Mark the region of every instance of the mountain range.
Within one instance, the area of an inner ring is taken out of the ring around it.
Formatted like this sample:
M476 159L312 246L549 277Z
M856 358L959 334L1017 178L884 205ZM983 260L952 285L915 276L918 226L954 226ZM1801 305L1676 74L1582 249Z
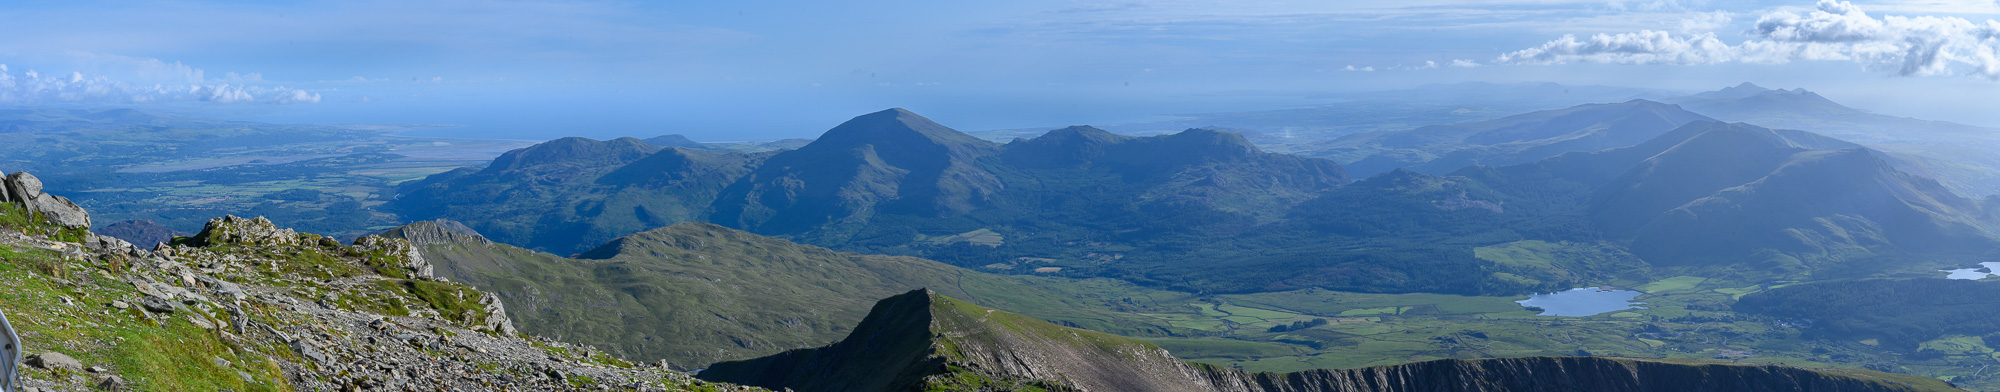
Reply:
M1908 164L1897 163L1903 170L1934 178L1960 194L1969 197L1983 197L2000 194L2000 157L1990 152L2000 149L2000 129L1877 114L1845 106L1806 89L1769 89L1748 83L1721 90L1665 99L1693 111L1724 121L1743 122L1769 127L1805 130L1860 144L1912 161Z
M1432 174L1442 174L1470 165L1499 166L1531 162L1570 152L1587 152L1634 145L1690 122L1712 119L1683 109L1679 106L1644 100L1634 100L1623 103L1583 105L1564 109L1540 111L1492 120L1465 124L1427 126L1409 130L1365 133L1346 136L1324 143L1321 150L1305 154L1344 162L1354 174L1366 176L1401 168Z
M1537 111L1484 121L1352 134L1300 148L1302 155L1328 158L1342 163L1354 174L1365 177L1401 167L1429 174L1443 174L1473 164L1496 166L1529 162L1569 152L1587 152L1632 145L1693 121L1742 122L1767 127L1808 131L1875 149L1900 170L1935 179L1964 197L1981 197L2000 193L2000 160L1985 152L2000 148L2000 129L1882 115L1847 107L1806 89L1770 89L1746 83L1719 90L1678 96L1655 96L1614 104L1588 104L1562 109Z
M977 139L898 108L854 118L799 149L752 154L652 147L637 140L592 141L573 137L507 153L483 170L463 169L412 183L390 206L409 217L458 219L497 240L560 253L579 252L618 235L684 221L702 221L849 250L906 248L963 243L932 240L986 229L1011 242L1067 243L1107 233L1160 236L1164 230L1189 231L1181 218L1206 215L1214 225L1239 226L1271 221L1274 213L1316 193L1349 182L1341 168L1329 161L1261 152L1237 135L1204 129L1139 139L1079 126L1006 146ZM563 159L575 151L589 151L587 159Z
M1859 259L1864 272L1913 267L1895 260L1968 258L1996 247L1984 207L1934 181L1897 169L1898 156L1808 132L1713 121L1669 104L1637 100L1522 115L1490 122L1351 137L1376 150L1444 151L1429 160L1350 184L1344 167L1328 160L1262 152L1236 134L1204 128L1150 137L1123 136L1088 127L1072 127L1005 144L988 143L898 108L856 117L799 149L754 154L655 147L635 139L603 141L569 138L510 152L482 170L464 169L415 182L391 205L416 217L457 219L498 241L553 252L579 252L623 234L695 220L839 250L919 256L965 267L1007 272L1027 260L1050 260L1053 273L1074 277L1111 277L1178 290L1224 292L1278 291L1310 287L1377 292L1513 293L1557 289L1644 266L1705 269L1721 274L1797 276ZM1557 269L1502 266L1473 256L1472 248L1528 240L1604 243L1630 255L1602 254L1608 264ZM1435 270L1477 270L1478 274L1434 274ZM1474 163L1443 173L1446 162Z

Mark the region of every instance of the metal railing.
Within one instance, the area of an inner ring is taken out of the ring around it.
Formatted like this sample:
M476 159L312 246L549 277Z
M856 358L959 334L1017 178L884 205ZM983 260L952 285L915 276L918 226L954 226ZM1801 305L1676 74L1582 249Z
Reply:
M22 360L22 342L5 316L4 311L0 311L0 360L5 362L0 364L0 392L16 392L20 389L18 367Z

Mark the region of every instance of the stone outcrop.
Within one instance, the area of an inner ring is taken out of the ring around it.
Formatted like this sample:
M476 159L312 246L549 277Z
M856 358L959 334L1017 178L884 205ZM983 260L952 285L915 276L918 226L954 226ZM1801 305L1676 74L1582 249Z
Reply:
M85 210L65 197L53 195L43 192L42 181L27 172L17 172L5 177L4 181L4 197L0 197L0 201L12 202L22 205L26 211L39 215L48 222L64 227L82 229L90 227L90 218Z
M1892 375L1872 371L1593 357L1543 357L1431 361L1400 365L1281 373L1255 373L1183 362L1157 346L1137 340L1055 325L1025 316L984 308L923 289L880 301L849 338L826 347L795 350L763 358L714 364L699 375L702 379L801 391L1009 390L1245 392L1314 392L1717 391L1769 392L1782 391L1948 391L1957 389L1931 378Z
M187 245L201 247L233 244L255 246L285 246L298 245L304 238L298 233L290 229L279 228L268 219L261 217L245 219L231 215L209 220L198 234L189 238Z
M480 324L484 329L510 335L519 333L509 318L500 297L492 293L487 293L480 298L479 303L486 315Z
M426 260L422 254L408 240L378 236L364 236L356 239L352 247L358 251L367 254L390 257L378 257L389 267L402 269L404 273L411 277L431 280L434 276L434 266Z
M384 237L405 239L417 245L460 244L489 244L493 242L473 229L459 222L445 219L420 221L386 231L379 235Z

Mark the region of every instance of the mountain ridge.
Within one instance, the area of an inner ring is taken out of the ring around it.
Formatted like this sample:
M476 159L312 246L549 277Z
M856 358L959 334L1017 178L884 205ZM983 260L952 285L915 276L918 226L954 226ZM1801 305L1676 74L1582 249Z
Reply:
M1713 120L1707 117L1687 111L1676 105L1645 100L1632 100L1622 103L1581 105L1563 109L1538 111L1467 124L1435 125L1400 131L1374 132L1344 136L1322 144L1311 156L1327 157L1346 163L1358 175L1371 175L1397 168L1407 168L1429 174L1441 174L1474 164L1498 166L1531 162L1569 152L1587 152L1638 144L1689 122Z

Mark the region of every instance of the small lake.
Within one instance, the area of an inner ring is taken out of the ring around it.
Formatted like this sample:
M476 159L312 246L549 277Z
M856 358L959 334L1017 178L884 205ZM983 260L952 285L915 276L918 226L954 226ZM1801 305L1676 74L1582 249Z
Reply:
M1644 293L1628 290L1601 290L1597 288L1577 288L1554 293L1532 294L1528 300L1515 301L1525 307L1537 307L1544 310L1539 315L1551 316L1580 317L1630 309L1643 309L1642 302L1633 302L1635 298Z
M2000 262L1982 262L1981 267L1975 268L1956 269L1948 270L1940 270L1946 272L1948 279L1964 280L1976 280L1986 278L1990 276L2000 275L1993 272L2000 272ZM1989 272L1980 272L1980 270L1984 270Z

